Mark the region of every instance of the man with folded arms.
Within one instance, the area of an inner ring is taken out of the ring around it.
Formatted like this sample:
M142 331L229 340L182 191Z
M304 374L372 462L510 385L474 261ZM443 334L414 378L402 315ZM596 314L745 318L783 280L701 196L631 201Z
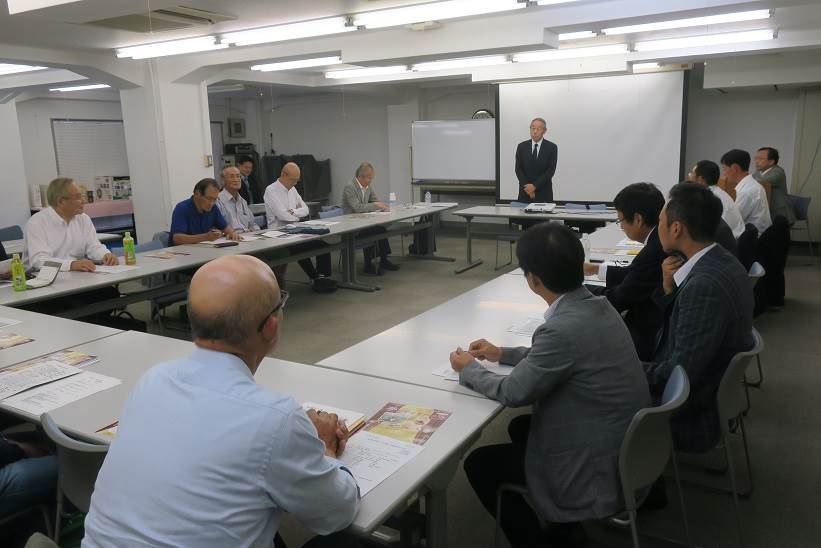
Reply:
M83 212L84 206L83 195L76 183L71 178L58 178L51 181L47 190L48 207L33 215L26 224L24 230L25 252L25 262L29 268L40 269L46 261L60 262L62 271L73 271L94 272L95 262L114 266L119 260L98 240L96 231L90 217Z
M508 427L512 443L480 447L467 456L464 466L469 482L487 511L495 515L497 489L503 483L527 484L534 510L518 495L503 498L502 527L512 546L576 546L584 544L585 534L580 521L606 518L623 510L618 464L619 451L626 430L636 412L650 403L647 382L624 320L605 298L594 296L582 286L584 251L578 237L564 226L544 222L524 231L517 246L517 256L529 288L549 305L543 324L534 331L531 348L500 348L483 339L472 342L467 352L458 349L450 355L451 366L460 373L459 383L509 407L533 406L533 414L515 418ZM497 375L476 362L477 358L515 366L509 376ZM550 522L547 532L541 530L540 521Z
M84 548L118 546L188 546L201 548L270 547L286 511L319 536L305 544L311 548L356 546L356 542L340 531L351 523L359 508L359 489L352 475L337 459L343 450L349 432L336 415L303 410L291 397L255 383L253 377L263 359L278 345L287 293L281 293L271 268L252 256L223 256L198 269L189 286L190 323L196 349L187 357L157 365L144 374L131 393L120 418L118 431L98 476L85 526Z
M241 240L240 235L228 224L218 208L214 207L219 198L220 189L216 181L211 178L204 178L196 183L191 197L178 203L175 207L172 216L169 240L169 245L195 244L203 242L216 240L224 236L232 240Z

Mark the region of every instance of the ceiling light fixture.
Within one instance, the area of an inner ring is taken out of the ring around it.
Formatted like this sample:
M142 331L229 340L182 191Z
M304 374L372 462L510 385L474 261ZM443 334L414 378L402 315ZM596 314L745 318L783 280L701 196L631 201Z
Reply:
M597 33L590 31L582 31L578 32L562 33L557 36L560 41L592 38L597 37Z
M635 51L641 52L706 46L723 45L748 42L771 40L775 38L775 34L772 29L707 35L669 39L638 42L635 45Z
M495 56L489 56L442 60L420 63L412 65L412 70L422 72L428 71L445 70L498 65L510 63L509 57L502 55L497 55Z
M8 64L0 63L0 76L21 73L34 71L47 69L49 67L37 66L24 65L12 64Z
M517 53L513 55L513 61L518 63L523 62L546 61L608 55L622 54L628 52L628 47L624 44L615 44L613 45L600 46L581 48L572 48L548 50L543 50Z
M7 0L9 14L12 15L19 13L46 8L69 3L77 2L79 0Z
M602 29L602 33L607 35L630 34L644 32L709 25L767 19L772 16L770 10L755 10L748 11L674 20L609 28Z
M354 78L376 76L381 76L403 74L410 72L406 65L398 65L394 66L370 67L330 71L325 73L325 77L331 79L337 79Z
M576 1L577 0L538 0L537 5L541 6L554 5L568 3Z
M133 46L118 49L116 52L117 58L125 58L142 59L214 50L227 48L229 44L217 44L215 36L204 36L200 37Z
M341 63L341 56L327 56L317 58L301 59L263 64L255 65L249 67L253 70L265 72L276 71L332 65Z
M110 88L110 86L106 84L90 84L88 85L70 86L66 87L54 88L49 89L49 91L54 92L65 92L80 91L98 89Z
M515 10L525 8L528 4L515 0L450 0L439 2L432 2L389 9L359 13L353 15L353 22L356 27L364 27L368 29L372 29L451 19L456 18Z
M226 33L221 36L221 43L243 46L297 39L336 34L355 31L356 27L348 25L347 17L332 17L322 19L292 23L241 31Z
M661 64L654 62L648 62L646 63L632 63L631 67L633 71L647 71L656 70L661 68Z

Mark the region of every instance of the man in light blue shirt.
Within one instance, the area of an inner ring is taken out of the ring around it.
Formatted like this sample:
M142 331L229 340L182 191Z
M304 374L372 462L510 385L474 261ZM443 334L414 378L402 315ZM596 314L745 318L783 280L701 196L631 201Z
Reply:
M340 531L350 524L358 511L359 491L355 480L337 458L344 448L348 432L334 414L305 412L292 398L256 384L252 378L262 360L277 344L287 293L280 292L271 269L254 257L240 255L221 257L203 266L193 277L189 291L189 316L196 349L189 357L159 364L144 374L134 388L120 418L118 431L99 474L85 525L84 547L172 546L206 548L239 547L271 547L285 511L320 536L305 545L312 548L349 546L356 542Z

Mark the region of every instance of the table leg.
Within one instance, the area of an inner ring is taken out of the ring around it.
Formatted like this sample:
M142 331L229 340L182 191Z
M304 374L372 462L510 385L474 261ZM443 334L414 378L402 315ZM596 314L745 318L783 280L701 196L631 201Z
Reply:
M436 255L434 251L435 241L435 230L439 227L440 214L433 214L431 217L431 227L426 230L426 245L427 253L423 254L413 254L408 256L417 259L450 262L455 262L455 259L451 257L445 257Z
M342 282L338 284L338 287L343 288L361 291L372 292L381 289L379 286L362 284L357 281L355 253L356 249L354 232L343 234L344 249L342 250L343 256Z
M466 224L466 260L467 264L465 266L457 268L455 271L456 274L459 274L475 267L483 263L483 259L477 259L474 261L472 257L472 245L471 226L472 216L465 216Z

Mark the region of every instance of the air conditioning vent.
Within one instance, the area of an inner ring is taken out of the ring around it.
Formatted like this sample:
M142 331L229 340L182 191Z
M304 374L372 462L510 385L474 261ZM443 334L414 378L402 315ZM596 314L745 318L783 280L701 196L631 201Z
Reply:
M157 32L184 29L199 26L205 26L236 19L236 16L223 14L182 6L177 6L172 8L160 9L145 13L140 13L92 21L86 24L140 33Z

